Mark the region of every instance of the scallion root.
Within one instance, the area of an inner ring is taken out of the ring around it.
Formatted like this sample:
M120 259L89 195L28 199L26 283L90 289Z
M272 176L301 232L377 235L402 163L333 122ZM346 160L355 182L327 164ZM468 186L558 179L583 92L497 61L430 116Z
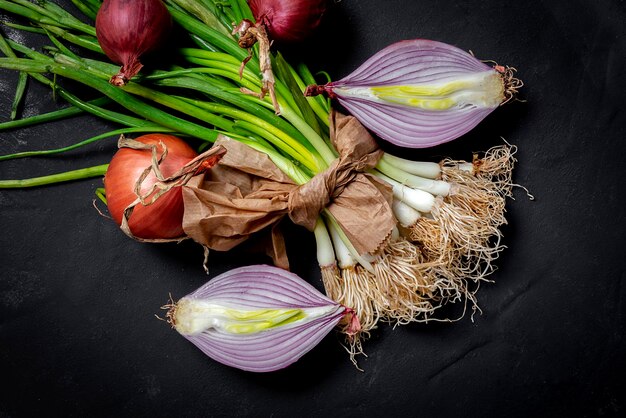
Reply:
M457 184L471 188L479 188L491 191L503 197L511 197L512 189L514 185L512 181L512 175L516 159L514 155L517 151L517 146L506 144L493 147L486 151L482 157L477 154L474 155L471 172L459 168L466 162L450 159L446 159L441 162L442 172L441 174L442 180Z
M457 160L447 159L441 162L441 180L451 184L450 195L436 198L430 213L420 217L406 229L405 236L419 248L423 265L430 263L429 271L430 281L437 292L429 294L429 300L438 306L459 301L469 304L474 312L478 310L476 292L481 282L488 280L488 276L496 270L495 261L504 247L501 242L502 234L499 228L506 223L505 212L506 197L511 197L513 184L512 173L516 148L507 144L491 148L480 157L475 155L471 164Z
M436 287L432 271L429 265L421 262L421 254L416 246L404 239L399 239L389 243L379 258L378 262L374 264L375 300L382 319L387 322L398 325L413 322L431 315L436 308L433 304Z

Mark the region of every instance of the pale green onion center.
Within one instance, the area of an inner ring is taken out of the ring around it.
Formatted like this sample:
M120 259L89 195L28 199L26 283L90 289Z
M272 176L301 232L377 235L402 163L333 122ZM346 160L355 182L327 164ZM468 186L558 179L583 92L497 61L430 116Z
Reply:
M338 306L332 305L310 308L278 308L256 309L243 309L228 307L213 302L202 300L183 298L177 303L174 321L175 327L179 333L187 335L197 334L212 329L232 334L251 334L281 327L290 326L331 314Z
M390 103L427 110L440 111L470 106L484 108L498 107L504 101L504 86L501 75L493 69L440 82L417 85L392 85L361 87L339 87L335 89L335 93L341 96L364 99L381 103Z

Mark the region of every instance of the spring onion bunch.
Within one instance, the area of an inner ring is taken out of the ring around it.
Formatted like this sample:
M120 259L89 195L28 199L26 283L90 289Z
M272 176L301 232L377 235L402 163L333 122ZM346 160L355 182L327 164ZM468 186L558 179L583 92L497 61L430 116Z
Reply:
M503 248L499 227L507 222L504 216L506 198L511 196L513 185L511 175L515 160L515 147L505 145L495 147L470 162L447 159L439 163L415 162L402 159L386 154L374 172L393 186L394 198L392 208L398 224L385 248L376 254L365 255L359 262L343 244L336 229L331 224L329 238L318 231L319 255L323 255L324 242L330 240L334 246L338 263L328 256L318 257L327 294L336 301L354 307L360 319L364 337L382 321L403 324L415 321L425 322L440 319L435 314L438 309L451 302L469 302L473 311L478 309L476 293L480 285L495 269L495 262Z
M305 185L334 166L340 153L332 141L332 108L323 96L305 97L302 92L317 81L305 65L292 66L278 52L263 56L254 48L242 49L231 24L255 18L244 0L165 0L173 21L185 35L171 62L157 62L120 86L112 86L107 80L119 69L104 56L89 58L78 55L69 44L103 55L93 27L52 2L32 3L26 0L0 0L0 8L31 25L11 24L14 28L34 31L50 38L44 54L9 39L0 43L5 58L0 58L0 68L17 70L54 89L58 95L77 109L119 124L123 132L166 132L214 143L222 134L247 146L250 151L264 154L297 185ZM514 149L508 145L493 149L469 162L448 160L437 163L408 161L385 153L366 175L390 198L380 206L394 215L394 225L384 232L383 240L364 252L355 247L357 237L348 235L330 210L323 209L311 228L318 244L318 258L327 295L337 303L354 309L362 328L358 335L343 326L353 355L361 350L361 340L382 321L400 323L431 320L436 310L450 301L473 300L477 284L493 271L493 262L501 250L499 226L505 223L504 202L511 192ZM366 63L359 73L366 73L364 88L381 93L376 97L397 101L406 99L403 89L372 87L372 79L379 75ZM56 83L61 78L71 79L100 93L102 97L88 103ZM103 174L102 166L96 171L56 174L35 184ZM361 91L345 81L322 87L336 97ZM88 17L94 18L100 6L99 0L71 1ZM458 82L448 78L443 85L437 80L425 94L436 95ZM74 112L60 111L28 121L24 124L71 116ZM8 155L3 159L62 152L62 149ZM0 187L22 187L24 181L5 181ZM482 117L496 105L491 102L476 114ZM454 48L436 44L443 55L454 52ZM469 90L475 91L474 77L468 75ZM471 128L470 124L454 131L457 136ZM361 107L379 108L358 98ZM269 62L273 71L270 81L265 70ZM5 123L0 129L8 129L16 125ZM462 68L469 60L461 55ZM369 136L364 127L358 136ZM451 139L436 137L436 143ZM102 139L104 134L84 142ZM427 124L429 115L419 119ZM385 133L374 130L385 139ZM436 97L446 102L453 99Z

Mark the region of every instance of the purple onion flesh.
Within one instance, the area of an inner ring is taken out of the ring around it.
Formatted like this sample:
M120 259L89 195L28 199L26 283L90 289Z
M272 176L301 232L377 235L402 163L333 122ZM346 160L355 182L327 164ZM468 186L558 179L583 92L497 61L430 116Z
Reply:
M279 268L265 265L257 265L234 269L216 277L192 293L182 298L175 304L169 306L168 319L177 331L212 359L229 366L253 372L268 372L284 368L296 361L318 344L346 315L352 315L353 311L329 299L308 283L296 275Z
M469 131L500 105L511 99L521 85L520 81L513 77L514 69L500 66L491 67L463 50L441 42L420 39L397 42L378 52L345 78L322 86L309 86L306 95L325 93L336 100L363 124L381 138L399 146L414 148L430 147L456 139Z

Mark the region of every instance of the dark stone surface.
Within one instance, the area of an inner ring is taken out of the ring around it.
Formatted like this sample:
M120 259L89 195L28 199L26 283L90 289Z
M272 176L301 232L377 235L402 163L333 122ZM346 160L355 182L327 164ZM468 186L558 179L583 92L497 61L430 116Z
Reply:
M519 147L515 181L528 188L537 199L531 202L520 188L508 205L509 224L503 228L506 247L490 284L484 284L478 295L483 314L450 324L424 324L379 330L365 346L368 356L360 360L363 372L356 371L332 335L292 367L273 374L249 374L215 363L155 317L170 293L178 299L208 280L202 269L202 250L193 243L150 245L131 241L93 208L94 191L102 181L90 180L34 189L0 191L0 360L0 417L53 416L124 416L377 417L609 417L626 415L626 308L623 156L626 149L626 119L623 107L626 66L626 6L623 0L581 1L459 1L345 0L336 3L320 33L304 47L286 49L289 58L303 57L314 70L325 69L336 79L346 75L378 50L397 40L420 37L443 41L474 52L478 57L517 67L524 82L523 100L497 110L468 135L447 145L420 151L391 150L406 156L434 160L447 155L462 158L501 142L500 136ZM110 129L114 126L86 115L68 120L0 134L0 154L65 145ZM115 149L113 140L61 156L0 162L0 179L30 177L108 162ZM285 224L293 270L321 289L312 236L301 228ZM268 261L243 247L224 254L211 253L211 277L233 267ZM49 91L31 81L24 116L57 108ZM7 119L17 76L3 69L0 73L0 115Z

